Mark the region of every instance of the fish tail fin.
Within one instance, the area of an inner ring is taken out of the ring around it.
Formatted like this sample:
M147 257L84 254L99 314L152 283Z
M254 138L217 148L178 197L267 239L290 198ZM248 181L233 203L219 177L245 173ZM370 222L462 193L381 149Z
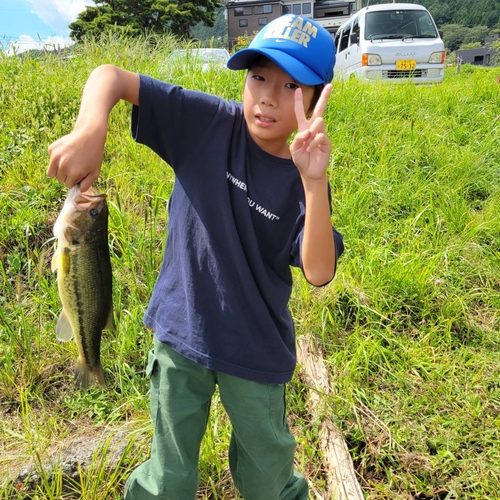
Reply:
M90 367L84 362L79 357L76 364L74 377L76 386L81 389L87 389L96 382L102 386L106 386L105 382L103 368L100 362L97 367Z

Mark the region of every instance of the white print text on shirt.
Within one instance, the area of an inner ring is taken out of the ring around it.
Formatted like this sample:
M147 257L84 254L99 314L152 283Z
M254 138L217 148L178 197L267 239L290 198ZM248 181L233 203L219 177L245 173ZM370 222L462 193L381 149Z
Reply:
M280 218L279 216L272 213L268 210L261 206L257 203L247 196L248 203L250 207L254 209L262 215L270 220L279 220ZM227 178L232 184L246 192L247 192L247 187L245 183L234 177L231 173L227 172Z

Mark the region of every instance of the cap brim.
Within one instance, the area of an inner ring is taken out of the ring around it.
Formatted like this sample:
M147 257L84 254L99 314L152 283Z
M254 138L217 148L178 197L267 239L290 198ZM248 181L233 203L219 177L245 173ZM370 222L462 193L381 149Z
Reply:
M324 80L304 64L299 61L292 56L282 51L274 49L254 49L247 48L239 51L232 55L226 64L229 69L236 70L248 69L253 61L258 55L262 55L268 58L280 67L284 71L290 75L295 81L304 85L313 85L324 84Z

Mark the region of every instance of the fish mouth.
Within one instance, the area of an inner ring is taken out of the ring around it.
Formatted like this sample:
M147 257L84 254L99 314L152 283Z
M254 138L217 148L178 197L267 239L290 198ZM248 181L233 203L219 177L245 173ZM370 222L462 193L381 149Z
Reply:
M63 207L54 225L53 233L60 243L68 245L71 240L71 232L79 233L88 229L88 222L85 222L86 218L85 213L89 213L95 208L100 214L106 205L106 194L95 194L90 190L81 193L79 183L71 188L66 199Z
M106 194L94 194L92 190L88 190L83 193L80 189L80 185L78 184L72 187L68 195L68 203L72 203L77 211L86 211L97 204L106 200Z
M106 199L106 194L94 194L90 191L83 193L79 193L74 200L75 208L79 211L87 211L92 207L104 202Z

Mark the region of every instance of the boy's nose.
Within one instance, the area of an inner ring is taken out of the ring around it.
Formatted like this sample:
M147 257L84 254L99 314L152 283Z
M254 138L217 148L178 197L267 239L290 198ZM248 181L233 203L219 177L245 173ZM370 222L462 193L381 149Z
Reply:
M266 93L262 95L260 100L263 105L271 107L277 107L278 103L278 99L274 96L272 92L266 92Z

